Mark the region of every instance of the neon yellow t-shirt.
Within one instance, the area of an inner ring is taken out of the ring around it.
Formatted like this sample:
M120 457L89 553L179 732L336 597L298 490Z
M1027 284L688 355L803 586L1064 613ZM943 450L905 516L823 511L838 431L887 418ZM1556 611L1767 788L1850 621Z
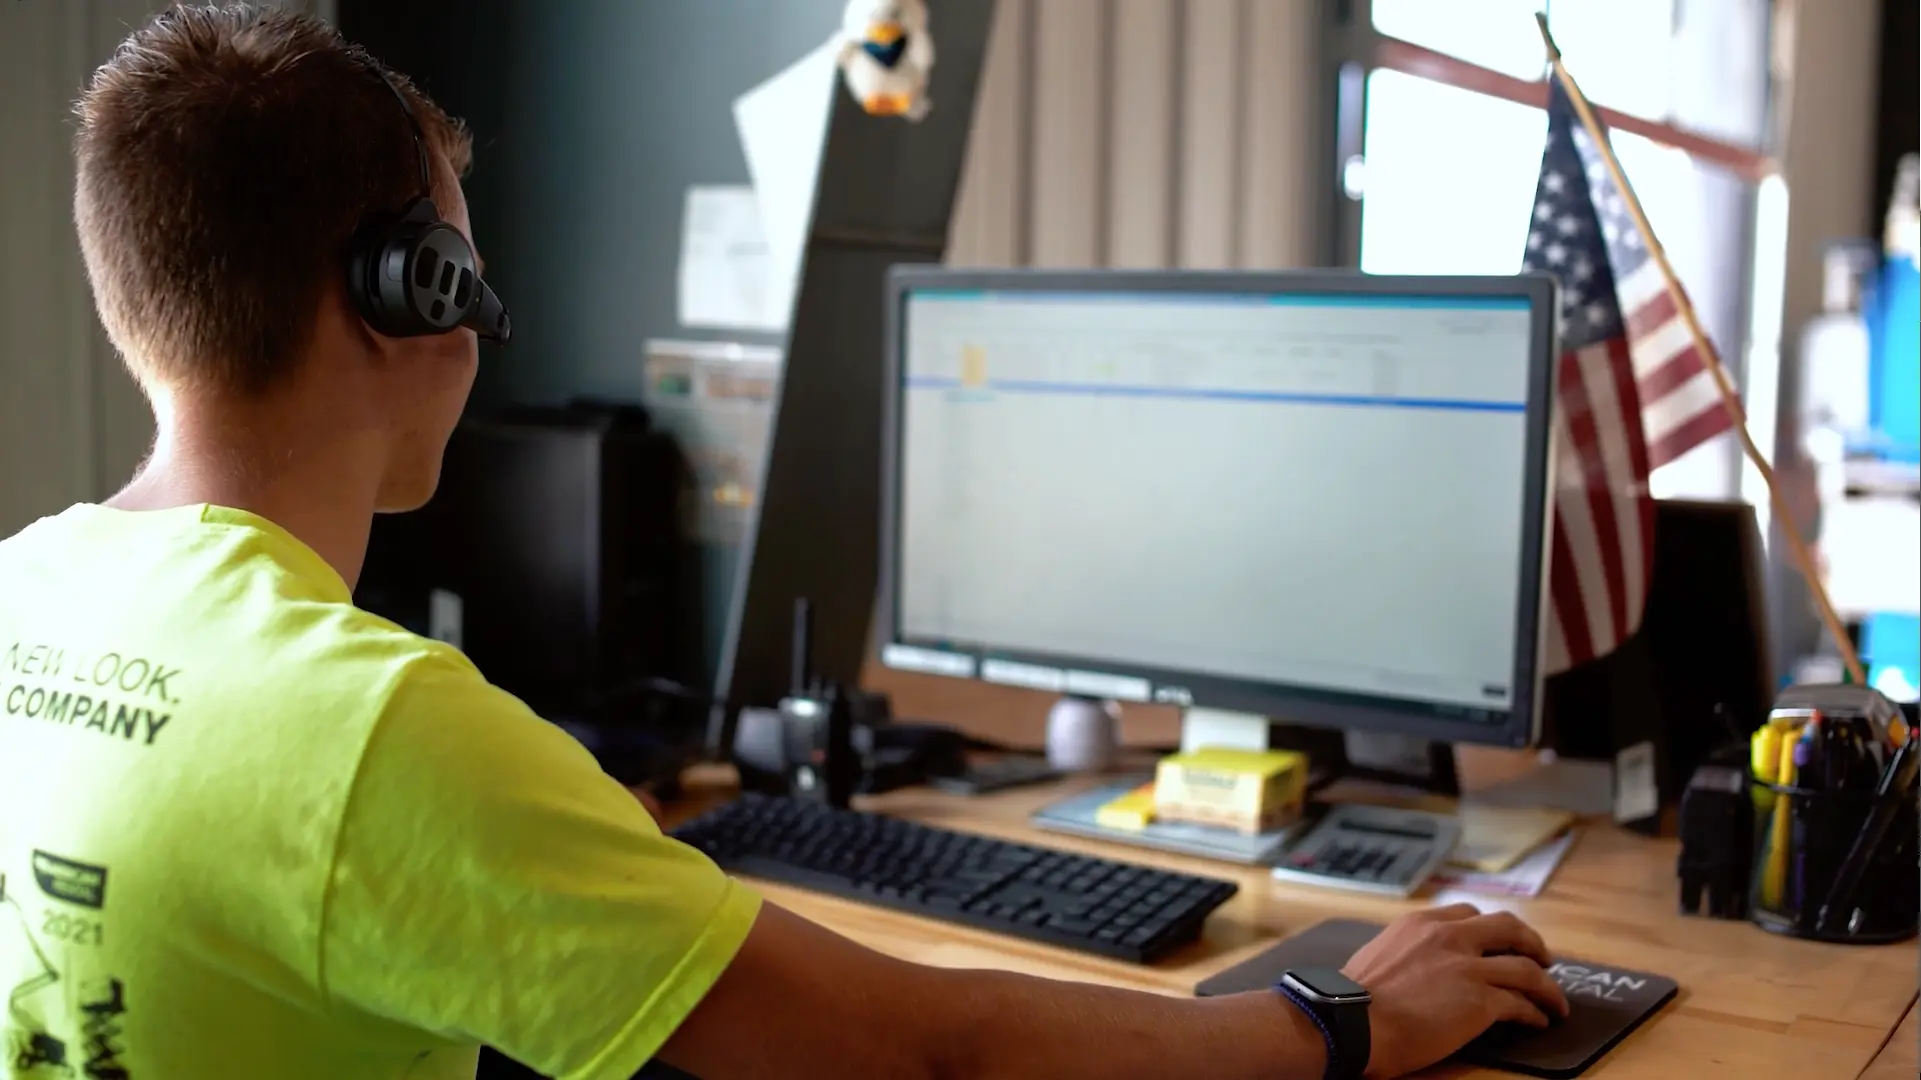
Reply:
M0 543L0 1078L127 1077L131 1080L472 1078L480 1044L492 1045L550 1077L628 1080L658 1049L730 962L758 912L758 899L696 852L669 839L576 741L488 683L460 653L355 609L343 580L309 548L261 517L209 506L137 514L82 504Z

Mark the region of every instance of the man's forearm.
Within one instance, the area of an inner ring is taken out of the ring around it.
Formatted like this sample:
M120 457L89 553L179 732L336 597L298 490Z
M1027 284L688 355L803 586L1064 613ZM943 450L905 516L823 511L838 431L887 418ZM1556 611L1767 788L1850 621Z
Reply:
M1325 1070L1325 1043L1317 1027L1277 993L1203 999L1174 997L990 971L925 967L885 956L767 903L734 962L660 1052L665 1061L709 1080L869 1076L921 1080L1084 1076L1153 1078L1319 1080Z
M935 1077L1059 1078L1063 1076L1138 1077L1159 1080L1172 1076L1230 1080L1239 1078L1319 1080L1326 1068L1326 1041L1310 1020L1276 992L1205 999L1167 997L1086 984L1063 983L994 971L949 971L932 973L938 1010L926 1027Z

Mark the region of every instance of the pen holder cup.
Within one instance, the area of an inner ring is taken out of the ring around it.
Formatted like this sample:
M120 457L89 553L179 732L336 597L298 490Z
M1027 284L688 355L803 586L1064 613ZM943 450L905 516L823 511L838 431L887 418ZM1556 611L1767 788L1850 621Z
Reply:
M1877 944L1902 941L1916 934L1921 895L1921 808L1915 791L1881 797L1870 791L1817 790L1750 779L1750 792L1755 805L1754 852L1749 898L1750 919L1769 932L1831 942ZM1859 835L1875 809L1887 799L1901 804L1867 861L1851 901L1838 906L1824 929L1818 917Z

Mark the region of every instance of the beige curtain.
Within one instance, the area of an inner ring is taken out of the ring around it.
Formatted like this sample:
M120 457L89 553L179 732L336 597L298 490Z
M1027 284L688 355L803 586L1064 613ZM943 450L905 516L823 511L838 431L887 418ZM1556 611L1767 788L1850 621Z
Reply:
M1322 133L1327 109L1318 0L1000 0L953 226L949 263L974 266L1276 268L1317 263L1322 171L1334 168Z
M7 0L0 4L0 204L0 537L78 500L103 498L124 483L152 441L152 423L146 404L118 361L95 317L71 223L72 178L70 107L94 67L105 61L133 27L167 5L167 0ZM283 4L331 19L335 0L284 0Z
M92 67L103 61L131 25L146 17L149 5L131 0L68 0L58 3L7 3L0 7L0 213L0 537L80 499L99 498L127 476L150 440L151 422L137 391L120 367L95 319L71 222L72 177L70 108Z

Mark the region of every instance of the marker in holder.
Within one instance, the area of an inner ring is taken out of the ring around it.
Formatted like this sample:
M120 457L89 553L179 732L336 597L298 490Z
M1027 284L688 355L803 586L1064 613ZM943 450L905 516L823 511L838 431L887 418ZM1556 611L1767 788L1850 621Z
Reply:
M1769 932L1831 942L1877 944L1901 941L1916 935L1921 886L1917 873L1917 833L1921 831L1921 809L1914 787L1883 793L1873 789L1823 790L1750 778L1750 791L1755 803L1755 850L1750 888L1750 919ZM1858 870L1845 874L1851 880L1842 896L1830 900L1863 831L1878 809L1889 825L1860 853ZM1820 918L1824 905L1831 908L1828 919Z

